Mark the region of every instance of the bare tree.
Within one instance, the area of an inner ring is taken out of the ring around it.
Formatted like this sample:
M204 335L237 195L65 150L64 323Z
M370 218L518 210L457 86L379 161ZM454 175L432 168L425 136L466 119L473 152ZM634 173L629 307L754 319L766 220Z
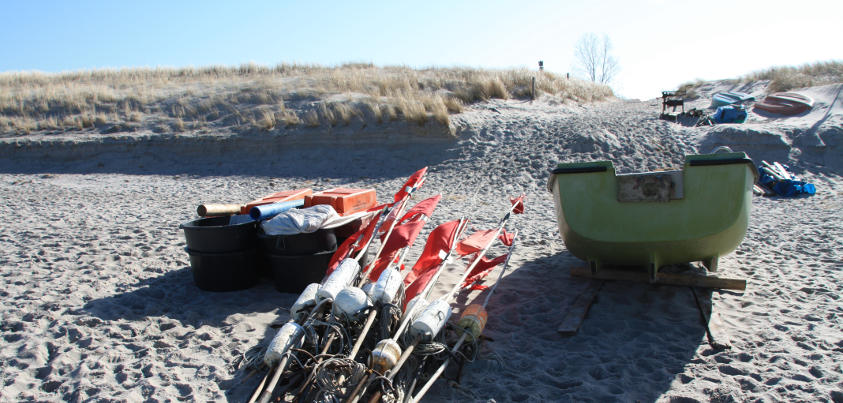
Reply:
M594 33L587 33L582 36L575 47L575 55L580 67L591 81L603 84L608 84L614 77L618 70L618 64L616 59L610 54L611 48L611 44L607 35L603 35L602 43Z

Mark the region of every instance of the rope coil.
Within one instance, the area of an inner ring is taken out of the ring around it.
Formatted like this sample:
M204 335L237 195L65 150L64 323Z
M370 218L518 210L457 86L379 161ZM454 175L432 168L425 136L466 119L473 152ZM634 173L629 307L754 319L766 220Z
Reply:
M331 401L340 399L344 392L344 388L348 382L355 384L361 381L366 374L366 366L351 359L338 357L332 357L318 364L314 371L315 373L314 382L318 390L317 396L319 401Z

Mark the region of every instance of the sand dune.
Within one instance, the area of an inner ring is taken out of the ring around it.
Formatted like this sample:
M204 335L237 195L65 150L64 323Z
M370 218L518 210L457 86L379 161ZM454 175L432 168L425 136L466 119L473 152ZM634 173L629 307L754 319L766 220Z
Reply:
M527 213L511 220L522 233L508 273L490 302L486 337L476 361L465 367L458 387L441 380L426 397L431 401L803 401L842 401L843 303L840 299L843 240L843 165L840 84L804 90L817 101L811 113L787 119L752 114L747 124L689 128L657 119L660 106L655 101L572 104L545 97L537 101L495 100L475 105L451 117L456 136L398 136L390 132L320 133L303 131L290 136L257 135L233 137L187 134L171 136L157 134L88 138L28 137L0 140L0 213L0 287L3 304L0 322L2 368L0 400L95 401L246 400L258 381L239 366L245 353L274 335L271 323L285 320L296 295L278 293L268 284L234 293L207 293L194 287L178 223L190 220L199 202L250 200L276 190L305 186L320 189L337 186L376 187L379 197L391 195L411 172L430 165L429 179L417 198L444 193L428 227L466 215L477 229L492 226L508 206L508 195L527 194ZM592 282L569 276L571 268L584 264L566 250L556 228L552 199L544 188L549 168L562 161L611 159L621 173L680 166L684 154L709 151L722 144L748 153L751 158L781 161L818 187L817 196L796 199L754 198L750 230L737 251L720 259L722 275L748 279L746 292L716 291L702 294L722 319L733 348L723 351L710 348L689 288L606 282L577 335L561 337L555 329L572 300ZM457 310L479 297L475 292L459 297ZM444 283L457 279L452 267Z

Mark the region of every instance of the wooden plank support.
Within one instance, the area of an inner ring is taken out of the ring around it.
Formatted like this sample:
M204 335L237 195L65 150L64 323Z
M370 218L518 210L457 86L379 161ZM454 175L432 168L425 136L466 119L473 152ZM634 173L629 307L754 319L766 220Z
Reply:
M719 313L715 311L716 312L712 312L709 318L709 330L714 338L721 345L727 348L731 348L731 340L721 319Z
M713 304L703 304L695 288L690 286L695 302L700 314L701 321L705 329L707 338L710 346L716 350L731 349L731 344L728 335L724 332L724 327L718 315L713 310Z
M740 290L745 290L746 286L746 279L734 279L712 276L704 276L695 274L679 273L669 273L659 272L655 282L650 282L648 273L636 271L601 268L594 275L587 267L575 267L571 269L571 276L582 277L601 280L613 280L639 282L668 285L685 286L708 288Z
M582 323L589 309L603 285L603 281L592 282L583 292L581 292L574 300L563 318L562 322L558 329L559 333L566 336L575 335ZM590 274L590 270L586 268L582 269Z

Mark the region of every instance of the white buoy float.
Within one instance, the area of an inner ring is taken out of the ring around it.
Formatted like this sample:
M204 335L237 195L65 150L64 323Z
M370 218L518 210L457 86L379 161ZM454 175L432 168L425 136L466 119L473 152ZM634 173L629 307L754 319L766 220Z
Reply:
M400 272L397 267L393 266L383 271L379 277L378 280L371 289L369 295L374 303L389 304L393 302L403 283L403 276Z
M338 294L356 278L360 268L359 263L354 259L347 258L341 261L337 268L334 270L321 286L317 292L316 297L317 303L327 300L334 300Z
M372 306L372 304L365 292L361 289L357 287L346 287L336 295L332 307L332 314L336 317L347 322L354 321L360 319L365 311Z
M423 343L431 342L436 335L440 333L445 324L450 317L451 313L450 305L446 300L438 299L430 303L419 315L413 322L408 330L410 337Z
M291 318L297 322L302 322L309 314L311 309L315 307L317 303L316 298L317 292L320 287L320 283L310 283L303 291L290 309Z
M284 355L292 348L299 348L303 345L305 332L302 326L294 322L287 322L280 328L268 347L264 357L264 362L267 366L272 367L279 363Z

